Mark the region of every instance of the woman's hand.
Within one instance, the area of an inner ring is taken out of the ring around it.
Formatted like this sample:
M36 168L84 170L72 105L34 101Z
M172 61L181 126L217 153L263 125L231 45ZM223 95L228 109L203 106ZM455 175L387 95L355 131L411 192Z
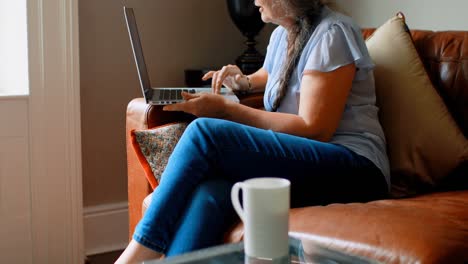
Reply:
M186 101L182 103L173 104L164 106L163 109L165 111L181 111L192 114L198 117L208 117L219 118L223 119L227 115L226 110L226 105L229 101L224 97L218 94L208 93L200 93L194 94L182 92L182 96Z
M218 71L211 71L205 74L201 79L205 81L212 78L212 83L213 93L219 93L221 89L222 85L224 85L234 91L244 91L249 89L249 82L247 78L237 66L233 65L228 65L223 67Z

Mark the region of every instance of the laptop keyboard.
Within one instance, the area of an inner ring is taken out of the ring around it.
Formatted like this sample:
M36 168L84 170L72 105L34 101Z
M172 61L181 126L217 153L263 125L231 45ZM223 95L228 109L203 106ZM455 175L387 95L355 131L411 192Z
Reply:
M193 89L165 89L160 91L158 100L167 101L179 100L183 100L183 98L181 94L182 91L189 93L195 93L195 90Z

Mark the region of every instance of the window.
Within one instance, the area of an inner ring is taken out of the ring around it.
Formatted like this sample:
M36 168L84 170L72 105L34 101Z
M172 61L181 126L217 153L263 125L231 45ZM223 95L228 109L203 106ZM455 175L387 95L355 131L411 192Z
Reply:
M2 6L0 9L0 90L0 96L25 95L29 93L28 63L27 28L27 21L26 17L27 13L26 4L26 0L13 0L11 1L2 1Z

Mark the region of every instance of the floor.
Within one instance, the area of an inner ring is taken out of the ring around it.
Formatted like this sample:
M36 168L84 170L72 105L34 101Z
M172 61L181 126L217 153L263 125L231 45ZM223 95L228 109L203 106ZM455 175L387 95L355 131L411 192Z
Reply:
M115 262L115 261L122 252L123 251L113 251L115 252L110 252L102 254L95 255L89 256L87 258L86 264L111 264Z

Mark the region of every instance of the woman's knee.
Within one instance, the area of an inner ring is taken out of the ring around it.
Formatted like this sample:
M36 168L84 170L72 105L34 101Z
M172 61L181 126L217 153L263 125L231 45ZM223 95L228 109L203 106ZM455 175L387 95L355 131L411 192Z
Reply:
M219 126L224 124L228 122L228 121L220 119L202 117L194 120L188 125L187 130L204 131L211 131L218 128Z
M235 127L236 123L220 119L210 118L197 118L189 124L184 134L193 140L201 139L204 140L209 140L214 143L224 139L227 134Z

